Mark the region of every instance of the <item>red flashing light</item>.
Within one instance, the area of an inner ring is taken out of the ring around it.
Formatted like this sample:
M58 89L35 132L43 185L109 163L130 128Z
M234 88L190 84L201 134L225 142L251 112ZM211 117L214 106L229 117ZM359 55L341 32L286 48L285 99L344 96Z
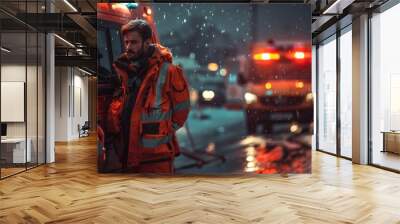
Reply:
M267 53L259 53L254 55L253 58L255 60L261 60L265 61L274 60L278 60L280 59L280 55L277 53L269 53L265 52Z
M97 3L97 8L101 11L108 11L109 9L109 4L107 3Z
M122 14L129 15L130 15L130 12L128 8L122 3L112 3L111 7L112 9L113 10Z
M294 56L295 59L304 59L305 57L305 53L301 51L296 51L293 56Z

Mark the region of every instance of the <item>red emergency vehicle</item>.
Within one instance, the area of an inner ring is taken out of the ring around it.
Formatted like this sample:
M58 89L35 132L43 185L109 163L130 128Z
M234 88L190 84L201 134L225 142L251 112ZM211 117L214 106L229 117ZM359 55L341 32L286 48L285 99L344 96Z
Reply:
M255 43L250 48L251 55L239 57L239 74L238 81L244 88L244 106L246 117L247 129L249 134L256 133L258 125L262 125L268 133L272 133L274 125L280 123L284 123L288 124L286 130L293 133L298 133L309 128L313 120L313 99L311 87L311 49L307 44L299 43L276 43L272 41L265 41L267 42Z

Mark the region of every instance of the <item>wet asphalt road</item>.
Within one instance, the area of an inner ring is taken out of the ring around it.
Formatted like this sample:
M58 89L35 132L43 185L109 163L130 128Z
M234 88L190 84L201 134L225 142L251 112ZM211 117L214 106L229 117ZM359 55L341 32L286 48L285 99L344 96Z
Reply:
M175 164L176 174L203 174L207 175L220 174L235 174L254 173L263 174L286 173L311 173L311 150L310 143L311 135L307 134L303 134L295 136L288 134L281 133L273 136L263 135L246 135L223 139L220 141L208 142L206 147L200 149L192 150L183 148L181 156L176 159ZM205 143L208 140L204 139Z

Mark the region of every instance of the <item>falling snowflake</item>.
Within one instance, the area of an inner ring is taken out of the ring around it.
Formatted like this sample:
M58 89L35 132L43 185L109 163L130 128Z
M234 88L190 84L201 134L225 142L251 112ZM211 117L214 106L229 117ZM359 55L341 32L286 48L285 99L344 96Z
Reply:
M170 33L170 36L173 36L174 34L172 30Z
M236 27L236 32L239 32L239 27Z
M203 46L208 47L208 43L204 43L206 44Z
M204 16L204 19L207 20L209 18L206 16Z
M188 21L185 19L184 18L183 23L186 23Z

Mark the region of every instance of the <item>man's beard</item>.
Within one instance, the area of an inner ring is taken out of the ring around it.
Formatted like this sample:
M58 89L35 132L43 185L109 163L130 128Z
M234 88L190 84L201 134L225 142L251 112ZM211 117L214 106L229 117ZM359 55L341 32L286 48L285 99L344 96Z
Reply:
M136 54L128 50L127 52L127 56L130 61L135 61L137 60L144 55L144 50L143 45L140 50L136 53L138 54Z

